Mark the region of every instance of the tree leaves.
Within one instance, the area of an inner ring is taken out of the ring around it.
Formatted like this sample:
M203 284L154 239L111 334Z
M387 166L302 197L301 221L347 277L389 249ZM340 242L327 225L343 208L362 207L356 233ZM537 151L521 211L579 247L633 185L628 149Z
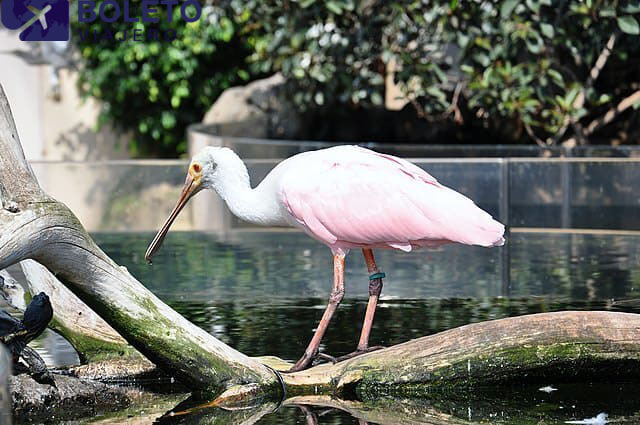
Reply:
M516 7L520 2L519 0L506 0L502 2L502 3L500 11L500 16L504 19L510 18L513 12Z
M383 107L389 89L384 80L391 71L397 86L419 111L431 119L451 116L454 101L463 103L471 118L465 120L499 132L511 127L505 139L518 142L524 133L512 129L525 122L541 139L552 137L570 117L592 116L608 104L612 106L633 89L629 84L640 72L636 58L640 57L639 1L627 0L605 4L589 0L568 0L560 3L549 0L506 0L492 2L401 0L379 1L331 0L223 0L214 2L198 27L185 27L175 43L119 43L107 45L88 43L77 47L86 64L80 78L86 93L106 102L103 115L135 135L140 153L166 157L182 152L185 125L199 120L223 89L267 73L282 72L293 87L293 101L300 110L315 108L360 108ZM623 32L597 83L588 89L584 107L577 111L572 105L581 88L589 86L587 79L610 34ZM465 87L456 94L455 87Z
M622 32L629 34L636 35L640 34L640 26L637 21L634 17L629 15L625 15L617 18L617 22L619 27Z
M238 29L249 18L244 12L236 16L218 8L209 8L196 23L186 24L179 18L180 8L175 8L172 23L160 18L159 23L142 28L148 33L152 27L161 34L168 30L176 30L175 41L157 40L93 41L94 30L100 36L108 29L121 38L126 30L132 39L130 24L125 22L103 23L98 20L91 24L72 22L72 32L87 31L86 42L74 36L76 53L81 57L79 80L79 88L85 97L93 96L103 103L97 124L109 123L130 137L128 145L131 155L146 157L176 157L185 153L186 148L185 135L187 126L199 121L221 92L232 85L242 84L260 72L250 70L246 60L252 50L250 34L246 34L246 38L240 36ZM131 16L139 16L140 2L131 2Z
M550 39L554 37L555 32L553 27L554 26L548 23L541 23L540 26L541 31L544 36Z

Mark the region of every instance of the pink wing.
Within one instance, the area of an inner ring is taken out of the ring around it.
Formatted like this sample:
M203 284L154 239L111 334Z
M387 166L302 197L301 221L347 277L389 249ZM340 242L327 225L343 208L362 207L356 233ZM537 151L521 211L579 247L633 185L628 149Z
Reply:
M361 247L383 247L411 251L412 247L433 246L451 242L485 246L502 245L504 227L466 197L438 183L436 179L412 163L396 157L381 154L359 147L347 146L325 150L323 154L303 156L291 172L283 176L281 188L284 202L289 212L308 233L333 249Z

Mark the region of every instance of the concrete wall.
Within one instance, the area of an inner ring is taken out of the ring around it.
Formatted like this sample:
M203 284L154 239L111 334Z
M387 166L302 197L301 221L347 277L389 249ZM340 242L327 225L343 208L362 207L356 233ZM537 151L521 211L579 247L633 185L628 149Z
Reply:
M127 157L126 145L118 146L117 142L126 138L117 135L108 128L98 132L93 131L100 106L91 100L84 102L79 98L76 86L77 74L69 69L62 69L59 76L60 91L54 97L54 90L51 65L31 65L14 53L18 51L30 52L30 43L19 41L18 32L0 28L0 81L9 99L26 156L31 160L61 160L78 161L112 159L121 159Z

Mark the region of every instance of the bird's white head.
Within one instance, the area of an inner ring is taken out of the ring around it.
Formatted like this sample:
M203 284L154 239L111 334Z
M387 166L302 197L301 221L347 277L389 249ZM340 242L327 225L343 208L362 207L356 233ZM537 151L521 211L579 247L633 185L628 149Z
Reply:
M170 227L180 212L191 198L202 189L215 189L224 199L226 187L236 187L249 186L249 177L246 167L242 161L231 149L223 147L206 147L192 158L181 194L176 205L150 245L145 255L145 259L150 262L151 258L160 247Z
M248 182L249 179L246 167L242 161L235 152L228 148L224 147L205 147L192 158L189 168L188 173L194 180L194 184L198 191L202 189L213 189L223 196L223 192L222 188L224 183L231 182L238 184Z

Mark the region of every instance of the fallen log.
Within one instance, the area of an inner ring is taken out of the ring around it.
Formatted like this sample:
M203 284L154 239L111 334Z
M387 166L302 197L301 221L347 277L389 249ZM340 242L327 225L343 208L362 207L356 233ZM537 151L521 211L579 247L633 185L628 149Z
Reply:
M129 381L158 376L159 372L153 364L124 340L117 332L67 288L43 266L32 260L22 260L20 265L25 278L24 288L5 270L0 271L0 294L8 304L19 311L24 311L26 304L33 295L44 292L48 295L53 308L54 315L49 327L68 341L77 352L81 365L66 367L66 372L78 378L91 379L107 382Z
M489 321L467 325L366 354L335 364L323 364L301 372L282 375L289 397L308 395L325 395L362 400L370 400L382 397L429 397L471 391L479 387L521 383L543 383L556 380L608 382L619 380L640 379L640 315L627 313L569 311L565 312L543 313ZM250 402L254 388L250 386L234 386L209 404L213 406L232 407ZM272 367L285 371L290 365L273 361Z
M258 382L266 392L279 391L278 379L272 370L236 351L185 319L150 292L123 268L118 266L96 245L70 210L43 192L24 156L6 96L0 89L0 195L2 206L0 213L0 270L28 258L38 261L48 269L86 304L95 311L134 347L155 364L166 370L194 390L222 391L230 383Z
M82 364L100 361L114 357L120 359L132 357L137 360L144 359L141 354L128 344L118 333L60 282L43 266L32 260L24 260L19 263L25 278L26 292L7 271L0 272L0 293L11 306L18 310L23 311L28 301L33 295L44 292L48 295L54 311L54 315L49 327L62 336L75 348Z
M482 386L503 384L513 382L544 382L561 376L565 379L588 380L640 378L640 315L625 313L568 311L536 314L471 324L415 340L346 361L331 368L327 376L340 389L355 385L360 399L370 399L380 396L382 392L392 396L396 392L406 395L425 395L432 391L454 391ZM307 377L291 376L291 386L298 385L303 387L310 376L314 382L320 379L309 375Z
M255 402L267 396L277 398L307 394L354 395L363 400L391 394L422 396L432 391L444 391L519 380L533 380L550 376L577 379L596 377L605 370L608 378L619 376L638 378L640 359L640 315L604 312L568 312L533 315L469 325L354 358L337 364L325 364L294 374L279 374L273 369L288 367L282 360L252 359L233 349L188 321L160 300L98 248L69 209L43 193L24 157L4 92L0 90L0 256L0 270L25 259L35 259L100 316L132 346L152 362L195 391L211 391L221 395L211 404L221 406Z

